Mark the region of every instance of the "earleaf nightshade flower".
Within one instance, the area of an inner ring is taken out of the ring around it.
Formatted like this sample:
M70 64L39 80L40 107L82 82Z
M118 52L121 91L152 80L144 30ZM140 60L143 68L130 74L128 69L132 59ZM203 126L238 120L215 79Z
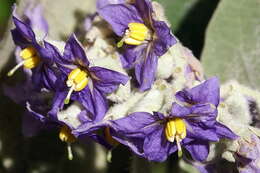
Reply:
M100 15L111 25L115 33L123 39L117 43L118 47L122 47L126 43L124 54L120 57L124 68L135 68L135 76L137 81L139 85L139 90L144 91L150 89L155 79L157 69L158 59L161 56L173 45L178 41L175 38L171 33L170 29L165 22L154 19L153 14L152 4L149 0L121 1L109 1L99 0L97 3L97 10Z
M34 18L34 21L30 21L29 17L26 22L21 20L15 16L15 10L13 13L13 20L15 27L11 32L13 40L16 45L20 50L19 56L21 59L15 67L8 72L8 76L12 76L16 70L23 66L24 68L33 71L31 76L32 80L35 84L35 88L39 88L39 89L43 88L50 89L50 90L54 88L54 85L57 78L55 67L53 65L54 62L52 57L52 53L46 48L44 44L44 40L38 40L35 33L32 28L31 24L36 25L37 23ZM38 21L38 23L44 23L44 31L42 32L47 32L47 24L43 17L39 19L43 20L45 21ZM37 9L35 13L41 13L41 10ZM41 14L32 14L35 16L41 16ZM39 28L43 28L40 25ZM29 12L26 13L29 15Z
M201 161L205 160L207 158L209 151L209 142L217 142L222 138L235 139L238 137L231 130L222 124L216 121L217 112L217 108L219 100L219 84L217 78L212 78L195 87L178 92L176 96L180 97L178 98L189 105L185 106L173 103L172 109L170 115L163 115L162 113L156 112L152 114L144 112L136 112L131 114L124 118L113 121L111 126L115 131L114 138L120 142L128 146L136 153L141 156L153 161L164 161L173 152L178 151L178 155L182 156L182 146L189 152L194 160ZM180 92L185 92L187 97L179 96Z
M106 95L116 90L120 84L126 84L129 79L128 76L112 70L101 67L95 66L90 66L89 60L87 58L84 50L82 46L73 34L68 40L65 46L63 56L61 56L55 47L52 46L53 52L56 52L54 56L56 60L55 61L57 65L61 72L61 76L57 82L57 88L56 94L57 101L62 109L63 103L68 104L70 100L75 100L80 102L92 115L92 120L98 121L102 119L106 112L108 108L107 102Z

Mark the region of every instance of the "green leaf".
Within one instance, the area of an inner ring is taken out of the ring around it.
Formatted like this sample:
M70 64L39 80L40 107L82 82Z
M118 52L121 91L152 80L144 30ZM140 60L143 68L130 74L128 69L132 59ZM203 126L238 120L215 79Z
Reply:
M202 55L202 63L204 67L206 75L211 76L215 75L219 77L222 82L226 81L230 79L235 79L242 83L258 89L260 88L260 36L260 0L224 0L226 1L221 1L209 25L204 49Z

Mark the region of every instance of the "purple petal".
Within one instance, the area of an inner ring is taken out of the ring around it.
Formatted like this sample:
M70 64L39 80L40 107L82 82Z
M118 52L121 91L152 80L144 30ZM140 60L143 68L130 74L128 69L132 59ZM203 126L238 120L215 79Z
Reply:
M190 109L186 107L178 105L180 104L174 103L173 104L171 110L171 115L169 116L180 117L186 116L191 114L191 109Z
M63 91L57 91L54 96L52 103L52 107L50 111L48 113L49 117L54 118L52 119L57 119L57 115L58 111L59 111L63 108L64 104L64 101L67 95L67 92Z
M97 0L96 7L98 9L100 9L108 5L115 4L122 4L126 3L126 0Z
M94 86L99 90L107 94L112 92L117 89L120 84L121 84L125 85L129 79L129 77L121 73L115 71L100 67L91 67L90 70L91 75L94 80Z
M124 53L121 57L120 55L121 62L124 68L131 68L135 66L138 62L142 60L143 54L145 54L146 50L147 44L141 44L143 45L135 46L127 45Z
M142 19L141 19L140 15L134 6L121 4L112 4L110 5L106 5L106 6L102 8L98 8L97 10L100 16L104 18L112 27L115 33L119 36L123 36L125 32L128 27L128 24L133 22L142 23L143 23Z
M214 141L215 142L219 141L219 138L217 134L216 133L215 129L210 129L206 127L203 128L203 125L194 123L193 124L189 123L190 124L187 124L188 131L187 136L190 138L198 140L210 141Z
M174 150L171 151L173 152L177 150L177 147L174 145L171 146L171 143L167 141L166 137L164 135L164 126L162 125L159 126L157 126L157 127L154 131L147 135L147 136L144 141L144 147L143 145L145 159L146 158L151 161L157 161L161 162L167 159L167 158L169 154L170 147L174 147Z
M30 4L28 8L26 8L25 13L25 14L28 18L32 27L37 30L40 30L44 32L45 34L45 36L48 32L48 24L46 20L43 15L43 8L41 4L38 4L38 5L34 7L34 5Z
M97 122L91 121L87 121L89 122L85 122L81 125L72 131L73 134L78 137L78 136L87 135L88 135L99 129L103 128L108 126L107 122L103 121Z
M23 48L29 45L33 42L36 43L35 35L33 31L29 25L21 21L17 18L14 16L13 15L13 20L14 24L16 27L15 29L11 30L12 36L15 43L17 45L21 46Z
M238 138L240 136L238 136L232 132L229 128L218 122L216 122L215 125L217 135L221 138L233 139L234 140Z
M152 52L148 52L145 57L142 57L141 62L137 63L135 67L135 75L137 80L139 84L139 87L140 91L144 91L150 89L155 79L157 68L158 61L158 57L153 53Z
M97 122L103 119L104 116L108 109L108 105L107 101L105 97L100 91L95 88L94 87L93 91L88 88L90 87L86 87L83 91L81 91L74 95L77 97L72 97L74 101L75 100L76 100L82 103L83 106L93 115L92 120Z
M147 25L151 25L152 21L152 11L153 13L152 5L150 0L135 0L133 5L136 7L143 20L144 20Z
M212 77L201 84L193 88L177 92L177 93L175 96L179 101L186 102L193 105L193 104L204 103L210 103L215 105L216 107L219 103L219 83L218 78L214 77Z
M63 57L65 61L63 62L68 63L66 62L76 63L84 67L88 67L89 66L89 62L86 56L84 49L77 39L75 35L74 34L70 36L70 37L66 43L64 50L64 57Z
M132 134L136 137L139 136L143 136L148 133L149 133L154 130L155 127L159 124L159 120L158 117L146 112L135 112L125 117L111 122L111 127L116 131L120 133L127 134Z
M172 36L170 28L166 25L166 23L162 21L161 21L155 21L154 20L153 25L155 29L157 38L154 42L154 48L153 46L154 51L157 56L161 56L173 45L177 43L177 41L173 35Z
M209 146L208 142L204 141L194 141L190 143L185 145L185 147L189 152L194 160L200 161L204 161L208 156L209 152Z
M131 149L134 153L140 156L143 156L144 155L143 150L143 138L141 138L125 135L127 134L115 132L114 130L111 130L111 134L114 139L120 143L126 146Z
M204 125L212 126L215 122L217 114L217 109L214 105L210 104L198 104L196 105L195 105L190 108L191 112L192 113L186 116L185 115L185 119L189 120L190 122L194 122L194 123L198 122L206 124Z

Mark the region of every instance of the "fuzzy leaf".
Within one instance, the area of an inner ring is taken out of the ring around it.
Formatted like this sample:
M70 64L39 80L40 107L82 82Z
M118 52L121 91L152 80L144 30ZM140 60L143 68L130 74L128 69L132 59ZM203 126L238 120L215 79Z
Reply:
M202 63L208 76L218 75L222 82L231 79L235 79L244 84L250 85L251 87L260 88L260 77L259 73L260 71L259 65L260 67L260 19L260 4L259 0L238 0L235 2L232 0L224 0L226 1L221 1L208 27L204 50L202 56Z

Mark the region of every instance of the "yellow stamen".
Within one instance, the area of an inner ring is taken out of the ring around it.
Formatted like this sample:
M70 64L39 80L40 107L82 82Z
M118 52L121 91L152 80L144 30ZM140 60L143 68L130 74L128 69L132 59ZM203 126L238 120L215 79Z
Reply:
M124 42L127 44L132 45L138 45L142 44L145 40L149 39L150 34L149 33L149 29L142 23L129 23L128 26L128 30L126 30L125 35L122 40L118 42L117 46L120 47L122 47Z
M25 60L32 57L36 55L37 53L36 49L32 47L28 47L24 49L20 52L20 56Z
M66 126L64 124L60 130L59 137L61 141L71 143L75 142L76 140L75 136L72 134L71 135L71 130Z
M181 157L182 155L182 151L180 143L186 136L186 127L185 123L182 119L178 118L172 118L166 123L165 132L166 139L170 142L174 142L175 139L176 141L176 142L178 150L178 156Z
M66 82L67 86L71 88L70 89L68 93L64 103L67 104L69 103L70 98L73 91L80 91L84 89L87 86L88 82L88 73L84 70L79 69L81 68L75 68L70 72L68 76L68 80Z
M36 49L32 47L28 47L24 49L20 52L20 55L23 60L24 61L22 61L9 71L7 75L10 76L12 76L21 66L25 66L23 67L25 68L31 69L37 66L40 62L40 58L38 57Z
M71 147L71 143L75 142L76 140L75 136L72 133L71 135L71 130L66 126L64 124L60 130L59 136L60 140L67 143L68 159L71 160L73 159L73 155Z

